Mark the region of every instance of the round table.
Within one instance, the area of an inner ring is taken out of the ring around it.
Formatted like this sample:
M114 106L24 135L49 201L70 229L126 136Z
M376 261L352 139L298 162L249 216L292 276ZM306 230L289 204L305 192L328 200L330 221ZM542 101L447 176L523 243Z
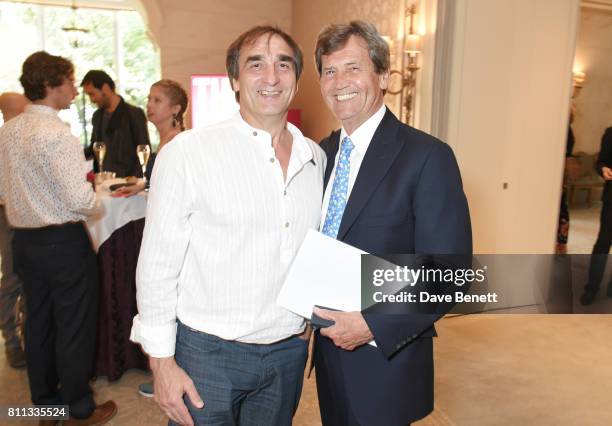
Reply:
M146 208L146 193L140 193L130 197L111 197L107 187L102 187L96 194L100 207L99 211L86 222L94 249L98 252L99 280L98 324L95 363L95 376L107 376L109 382L119 379L124 372L131 368L148 369L148 362L140 347L129 340L133 317L137 314L135 274L144 225L144 219Z

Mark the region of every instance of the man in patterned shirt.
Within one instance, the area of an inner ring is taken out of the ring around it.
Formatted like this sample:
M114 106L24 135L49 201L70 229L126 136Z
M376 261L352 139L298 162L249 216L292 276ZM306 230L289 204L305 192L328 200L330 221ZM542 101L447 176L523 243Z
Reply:
M69 60L43 52L35 52L24 61L20 80L27 98L32 102L25 111L0 129L0 156L3 162L0 172L0 196L4 201L9 222L15 229L13 245L17 272L23 282L27 311L25 341L28 374L32 402L37 405L69 405L71 418L63 424L103 424L116 413L116 405L111 400L96 408L89 383L92 370L95 342L98 280L97 261L82 221L95 210L96 200L91 186L85 179L84 155L77 139L71 134L68 126L58 118L58 111L69 107L77 92L74 85L74 66Z

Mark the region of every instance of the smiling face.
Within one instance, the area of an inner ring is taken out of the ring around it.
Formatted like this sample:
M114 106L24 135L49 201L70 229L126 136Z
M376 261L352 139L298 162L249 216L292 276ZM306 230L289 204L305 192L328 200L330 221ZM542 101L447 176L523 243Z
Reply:
M264 34L252 43L243 46L240 51L238 79L233 80L233 89L240 92L240 110L245 121L253 120L257 123L267 122L271 118L283 118L287 112L290 103L295 95L297 87L296 75L292 49L280 36Z
M369 56L366 42L362 38L352 35L342 48L330 54L321 56L322 71L320 78L321 91L327 105L337 118L341 121L344 128L349 135L377 111L383 104L383 90L387 88L388 80L388 72L377 74L374 65Z
M148 98L146 109L148 120L155 124L159 124L165 121L171 121L173 117L173 114L178 114L181 108L180 105L172 105L172 102L170 98L162 88L158 86L152 86Z

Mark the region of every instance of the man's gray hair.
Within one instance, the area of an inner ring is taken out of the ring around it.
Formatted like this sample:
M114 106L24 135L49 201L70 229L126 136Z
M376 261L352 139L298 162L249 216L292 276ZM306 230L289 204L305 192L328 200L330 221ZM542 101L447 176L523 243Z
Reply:
M351 36L355 35L361 38L366 42L369 56L375 67L376 74L381 74L390 70L390 54L387 42L382 38L373 24L363 21L358 20L352 21L348 24L333 24L326 27L321 31L317 39L315 50L315 57L317 69L319 76L322 74L322 56L331 54L343 48L346 44Z

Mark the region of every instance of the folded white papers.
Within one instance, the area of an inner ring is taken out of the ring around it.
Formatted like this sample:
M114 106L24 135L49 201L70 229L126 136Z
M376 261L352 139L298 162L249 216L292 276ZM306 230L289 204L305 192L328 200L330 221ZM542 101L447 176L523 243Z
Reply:
M361 311L361 255L367 253L316 231L309 230L291 266L281 290L277 298L277 304L305 318L310 319L315 305L342 311ZM371 345L375 346L374 340Z

